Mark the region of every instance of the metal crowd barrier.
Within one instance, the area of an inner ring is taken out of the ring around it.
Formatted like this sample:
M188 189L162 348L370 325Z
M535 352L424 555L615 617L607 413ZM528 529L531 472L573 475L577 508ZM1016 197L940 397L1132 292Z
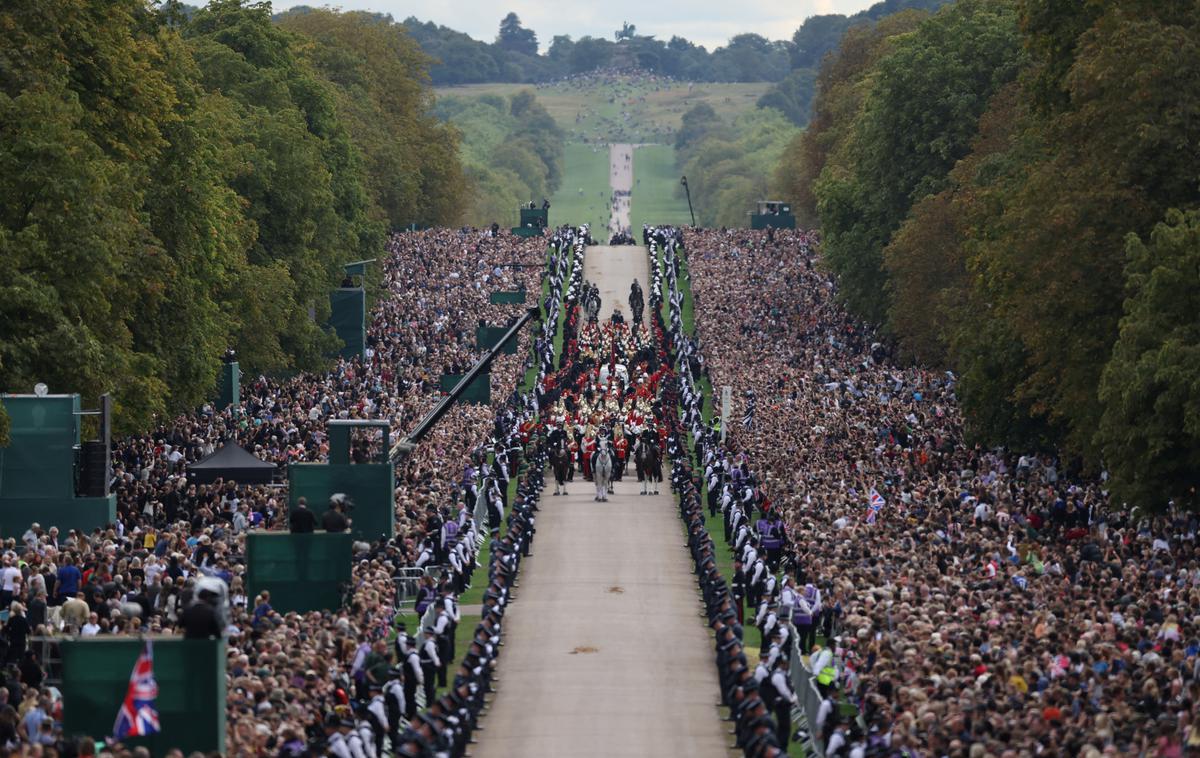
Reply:
M793 687L797 695L798 705L793 711L793 722L801 724L806 736L802 743L808 754L824 758L824 745L817 728L817 718L822 700L816 685L816 676L804 665L796 634L791 634L792 648L790 659L790 675Z
M415 604L421 578L428 576L438 580L444 569L440 564L436 566L414 567L401 568L393 577L396 595L396 608L402 610Z
M817 685L817 674L809 669L803 661L794 627L792 627L791 641L792 649L790 659L790 675L793 688L797 695L798 705L793 708L793 722L800 724L807 735L802 743L809 754L824 758L825 754L825 746L821 735L817 727L817 720L822 701L821 695ZM832 712L828 718L839 718L840 702L835 699ZM839 625L835 625L827 644L831 644L840 632ZM865 733L867 725L860 712L856 720ZM835 655L834 664L839 672L844 669L843 662Z

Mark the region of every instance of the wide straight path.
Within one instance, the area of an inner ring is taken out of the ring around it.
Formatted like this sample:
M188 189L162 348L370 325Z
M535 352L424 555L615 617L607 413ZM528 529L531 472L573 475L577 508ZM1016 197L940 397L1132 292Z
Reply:
M475 758L545 757L564 758L673 755L727 758L726 735L716 707L719 697L711 640L700 614L702 610L676 506L665 482L658 496L642 496L634 474L617 483L607 502L594 502L595 487L577 474L567 496L555 497L550 489L542 495L533 557L523 563L518 598L506 616L498 691L472 754ZM626 308L629 286L636 275L646 288L647 263L644 247L588 248L585 273L601 289L604 315L611 313L614 299Z
M610 146L610 184L613 196L612 216L609 225L610 235L622 231L629 232L631 221L631 198L629 194L617 195L618 192L629 193L633 187L633 158L635 146L631 144L615 144Z
M616 308L620 308L627 324L631 319L628 302L631 285L636 277L644 293L644 299L648 300L649 276L649 263L646 248L636 245L590 246L586 251L584 273L585 281L596 284L601 298L601 309L599 317L602 321L607 321Z

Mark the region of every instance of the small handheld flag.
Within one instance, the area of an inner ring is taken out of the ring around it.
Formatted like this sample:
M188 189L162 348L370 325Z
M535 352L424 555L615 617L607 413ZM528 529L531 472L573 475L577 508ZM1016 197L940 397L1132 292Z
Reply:
M872 487L869 491L869 508L865 520L866 524L873 525L876 521L878 513L886 503L885 499L878 493L876 489Z
M144 649L137 659L131 675L127 692L114 725L113 738L119 740L134 736L144 736L158 733L160 729L159 716L154 704L158 693L158 689L153 670L152 643L147 639Z

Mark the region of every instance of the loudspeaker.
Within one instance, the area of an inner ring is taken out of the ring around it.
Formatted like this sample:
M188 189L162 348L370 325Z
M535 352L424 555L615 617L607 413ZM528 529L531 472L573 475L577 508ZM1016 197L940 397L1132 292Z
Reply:
M79 483L79 494L84 497L103 497L107 495L108 472L107 445L102 441L86 441L81 444Z

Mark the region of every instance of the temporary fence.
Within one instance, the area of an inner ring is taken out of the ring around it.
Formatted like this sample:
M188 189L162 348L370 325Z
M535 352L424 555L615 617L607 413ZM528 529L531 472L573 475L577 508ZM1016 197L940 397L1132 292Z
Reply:
M797 696L798 704L793 710L793 723L801 723L806 734L803 740L803 745L809 754L824 758L824 745L817 728L817 719L821 704L822 698L816 684L816 677L807 667L803 660L796 636L792 635L792 649L790 659L790 673L792 684Z

